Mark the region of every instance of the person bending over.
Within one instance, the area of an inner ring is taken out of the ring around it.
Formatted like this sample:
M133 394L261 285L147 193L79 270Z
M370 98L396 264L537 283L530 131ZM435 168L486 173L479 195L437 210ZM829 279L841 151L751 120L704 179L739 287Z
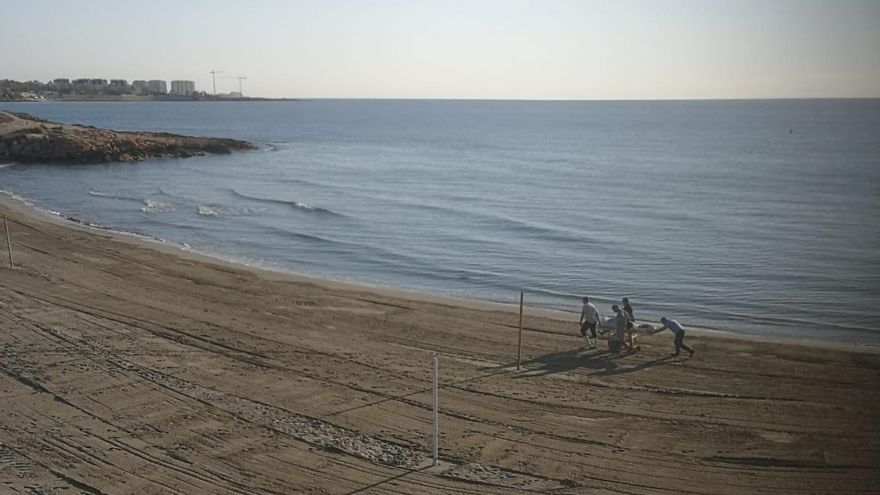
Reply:
M683 349L688 352L690 356L694 356L695 350L684 343L685 331L679 322L675 320L669 319L663 316L660 320L663 326L656 331L655 333L668 329L675 334L674 342L675 350L674 355L677 356L680 354L680 350Z

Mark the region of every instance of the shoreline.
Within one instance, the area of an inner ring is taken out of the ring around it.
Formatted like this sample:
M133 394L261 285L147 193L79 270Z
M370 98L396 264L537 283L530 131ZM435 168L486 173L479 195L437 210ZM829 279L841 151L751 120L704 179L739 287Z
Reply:
M117 240L148 246L171 256L180 256L197 261L220 263L231 268L245 269L272 280L290 280L295 282L316 284L335 289L375 292L386 296L454 306L477 310L518 312L517 302L507 303L436 294L386 285L375 285L354 281L334 280L286 270L269 268L253 265L216 254L200 251L185 244L152 237L148 235L118 230L64 217L60 214L37 206L28 199L17 195L13 192L0 190L0 208L16 209L24 215L36 215L65 227L77 229L92 233L109 234ZM810 347L880 354L880 344L841 342L805 337L780 337L685 325L688 334L738 340L785 345L801 345ZM576 325L579 312L543 308L525 305L524 314L562 321L571 321L572 328ZM656 327L660 322L650 321Z
M510 306L407 293L268 271L179 250L178 246L76 224L0 195L0 208L9 218L16 268L0 263L0 409L0 455L0 478L11 491L85 490L94 493L276 494L281 493L347 494L365 492L417 495L428 493L523 495L534 493L635 493L682 493L724 495L770 491L777 494L865 492L880 484L880 389L880 356L873 352L801 344L769 345L765 342L688 333L687 343L697 349L693 357L672 357L672 335L642 337L639 351L613 358L605 349L581 349L572 314L561 319L528 310L523 319L522 360L518 360L516 310ZM438 357L441 437L438 466L431 466L432 410L431 359Z

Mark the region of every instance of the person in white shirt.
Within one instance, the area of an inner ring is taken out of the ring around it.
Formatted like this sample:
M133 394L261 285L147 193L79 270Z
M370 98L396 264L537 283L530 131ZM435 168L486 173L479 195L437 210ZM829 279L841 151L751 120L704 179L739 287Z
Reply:
M615 333L610 336L609 341L609 350L615 357L619 357L621 351L624 347L628 347L628 351L634 350L625 343L627 329L630 321L629 316L627 313L616 305L612 305L612 310L616 313L615 324Z
M596 307L590 302L588 296L583 297L583 306L580 318L580 331L584 341L583 349L596 348L598 343L598 338L596 332L597 324L599 320L599 316ZM591 336L593 340L591 342Z
M675 356L679 356L681 348L688 352L691 357L695 353L694 349L686 345L683 340L685 336L685 332L680 323L675 320L669 319L663 316L660 320L663 326L653 333L657 333L665 329L668 329L675 334L674 344L675 348Z

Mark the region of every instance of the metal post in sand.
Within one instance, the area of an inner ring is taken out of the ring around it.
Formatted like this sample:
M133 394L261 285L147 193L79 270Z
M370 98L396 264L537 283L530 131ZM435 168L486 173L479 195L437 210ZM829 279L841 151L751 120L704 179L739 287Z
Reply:
M432 387L433 389L433 431L433 446L432 450L433 460L433 466L438 466L439 440L439 413L438 384L438 358L435 352L433 359Z
M523 307L523 300L524 296L522 290L520 294L519 315L519 330L518 341L517 364L517 370L520 370L521 364L522 335Z
M9 233L7 217L4 214L4 223L6 236L10 267L14 267L13 255L12 251L10 235Z

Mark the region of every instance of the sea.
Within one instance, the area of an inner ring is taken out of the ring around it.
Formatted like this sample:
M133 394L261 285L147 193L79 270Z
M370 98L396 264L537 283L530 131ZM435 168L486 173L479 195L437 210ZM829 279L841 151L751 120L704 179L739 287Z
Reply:
M55 121L123 130L147 130L242 139L259 144L257 151L218 156L88 165L1 165L0 190L74 221L158 239L187 249L257 267L381 287L394 287L432 294L515 304L522 290L527 307L571 312L573 336L582 295L590 295L604 316L623 297L630 297L639 323L669 316L690 327L772 337L880 345L880 100L620 101L510 101L324 100L230 102L68 102L0 103L0 107Z

